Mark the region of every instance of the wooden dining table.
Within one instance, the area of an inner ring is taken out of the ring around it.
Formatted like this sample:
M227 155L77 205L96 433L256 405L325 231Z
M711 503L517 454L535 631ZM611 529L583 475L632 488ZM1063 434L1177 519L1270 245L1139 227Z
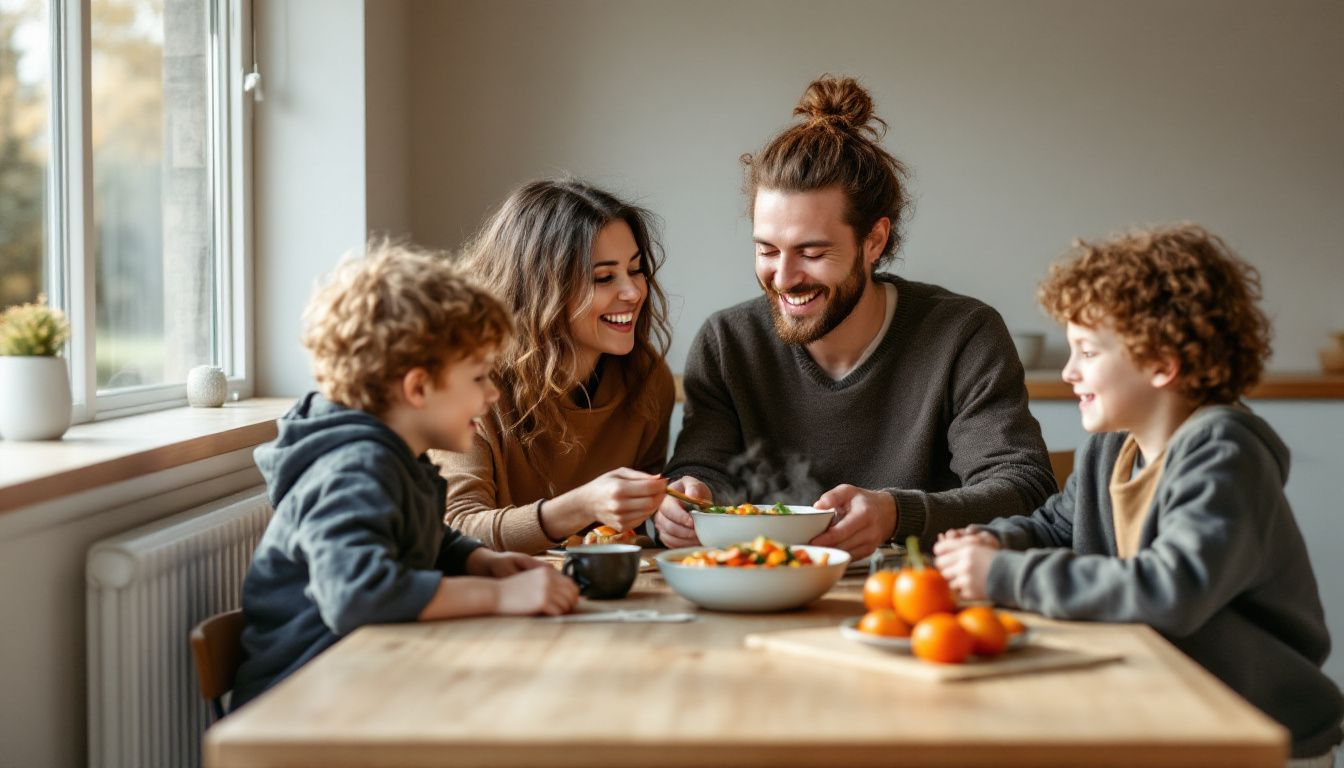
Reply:
M862 573L845 577L825 597L798 611L768 614L704 612L669 590L659 574L647 572L623 601L581 601L580 611L651 609L662 613L695 612L686 623L576 623L538 617L494 617L360 628L257 700L211 727L205 735L204 764L210 768L306 766L964 766L1282 766L1288 754L1288 734L1147 626L1059 622L1021 613L1036 638L1117 656L1120 660L1085 668L1021 674L950 683L881 674L855 666L747 648L748 634L796 628L833 626L862 613Z

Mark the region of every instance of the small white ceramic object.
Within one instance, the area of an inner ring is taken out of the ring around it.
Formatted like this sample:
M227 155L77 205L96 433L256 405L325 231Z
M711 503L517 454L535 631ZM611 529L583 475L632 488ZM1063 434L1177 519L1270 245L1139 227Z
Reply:
M714 547L725 547L753 540L760 534L779 543L792 545L805 544L826 529L834 516L834 510L819 510L809 506L786 505L794 513L787 515L739 515L691 510L697 536L703 545ZM760 509L768 508L772 504L754 504Z
M223 405L228 395L228 388L227 379L221 367L206 365L193 367L188 373L186 386L188 403L194 407L219 407Z
M667 584L681 596L702 607L712 610L738 612L771 612L789 610L809 604L829 591L843 575L851 556L843 550L811 546L798 546L815 561L825 554L828 564L794 567L758 568L685 566L679 562L683 558L706 547L692 547L676 549L659 554L655 560Z
M10 441L52 440L59 439L69 427L71 420L71 395L67 365L63 358L54 356L0 356L0 437Z

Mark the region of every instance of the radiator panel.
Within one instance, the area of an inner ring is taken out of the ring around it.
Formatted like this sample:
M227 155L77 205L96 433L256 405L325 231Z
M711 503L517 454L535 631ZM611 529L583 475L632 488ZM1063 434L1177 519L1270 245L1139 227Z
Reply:
M273 512L261 486L96 543L87 557L87 642L89 722L89 764L95 768L152 768L156 766L200 766L202 733L209 722L209 706L200 693L188 640L191 627L213 614L238 608L246 568Z

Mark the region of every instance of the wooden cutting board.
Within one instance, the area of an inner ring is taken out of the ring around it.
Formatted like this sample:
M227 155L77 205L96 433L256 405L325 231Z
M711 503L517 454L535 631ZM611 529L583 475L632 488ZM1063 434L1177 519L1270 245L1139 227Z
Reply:
M935 682L955 682L1031 672L1091 666L1121 659L1119 654L1078 650L1048 643L1033 637L1025 647L1010 651L994 659L975 659L962 664L934 664L913 657L869 646L844 638L838 626L828 626L750 634L744 640L746 647L792 655Z

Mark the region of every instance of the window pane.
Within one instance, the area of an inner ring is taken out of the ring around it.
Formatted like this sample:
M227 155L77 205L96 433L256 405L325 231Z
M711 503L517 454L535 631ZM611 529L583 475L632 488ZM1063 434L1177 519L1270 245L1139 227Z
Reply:
M183 381L189 367L214 361L214 279L210 177L207 0L93 0L91 4L92 74L92 131L96 273L97 382L100 390Z
M0 0L0 307L33 301L44 290L47 172L49 149L50 42L46 0Z

